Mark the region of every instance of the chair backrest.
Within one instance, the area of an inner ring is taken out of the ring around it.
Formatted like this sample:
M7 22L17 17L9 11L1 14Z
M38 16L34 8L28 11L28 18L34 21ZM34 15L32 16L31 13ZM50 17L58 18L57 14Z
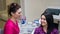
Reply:
M31 34L34 34L35 29L34 29Z

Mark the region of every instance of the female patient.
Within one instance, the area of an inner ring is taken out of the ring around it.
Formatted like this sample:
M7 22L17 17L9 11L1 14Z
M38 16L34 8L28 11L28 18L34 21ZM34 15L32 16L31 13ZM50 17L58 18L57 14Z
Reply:
M55 27L53 23L54 21L53 20L53 16L51 14L47 13L43 13L41 16L41 27L40 25L37 29L36 27L34 34L58 34L58 31Z
M9 5L8 10L8 14L10 18L8 19L4 27L4 34L19 34L20 31L18 25L17 19L20 18L21 14L21 6L20 6L16 3L11 3L13 4Z

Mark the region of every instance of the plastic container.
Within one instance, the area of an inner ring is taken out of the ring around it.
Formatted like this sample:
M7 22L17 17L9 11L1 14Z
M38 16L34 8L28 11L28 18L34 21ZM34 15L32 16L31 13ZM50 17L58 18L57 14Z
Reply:
M26 17L25 16L21 16L21 24L25 24L26 22Z

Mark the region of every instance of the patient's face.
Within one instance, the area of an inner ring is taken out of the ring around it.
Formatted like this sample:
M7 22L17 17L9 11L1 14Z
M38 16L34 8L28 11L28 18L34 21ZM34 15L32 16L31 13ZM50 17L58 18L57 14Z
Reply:
M46 26L47 24L46 18L43 14L41 17L41 24L42 26Z

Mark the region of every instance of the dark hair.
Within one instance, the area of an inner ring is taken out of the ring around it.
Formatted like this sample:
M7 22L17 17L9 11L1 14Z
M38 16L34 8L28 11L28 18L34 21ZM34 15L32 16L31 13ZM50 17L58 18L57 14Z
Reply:
M22 7L16 3L10 3L12 4L8 5L8 16L12 16L11 13L11 12L14 13L20 8Z
M47 34L50 34L53 29L55 28L54 24L53 15L49 13L45 12L40 16L44 15L46 18L47 23L48 25L47 30L48 28ZM41 24L41 26L42 26L42 25Z

